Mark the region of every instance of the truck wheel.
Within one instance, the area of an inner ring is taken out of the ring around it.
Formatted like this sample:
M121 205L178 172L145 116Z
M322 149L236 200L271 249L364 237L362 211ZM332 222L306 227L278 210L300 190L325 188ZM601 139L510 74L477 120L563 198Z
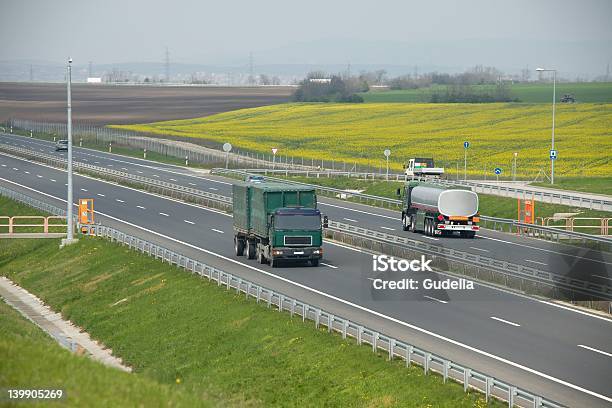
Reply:
M275 259L270 259L269 262L271 268L274 268L278 266L278 261L273 260Z
M247 241L246 255L248 259L254 259L256 255L256 246L255 241Z
M259 264L265 264L267 260L266 259L263 254L263 251L259 250L261 251L258 251L258 256L257 256Z
M427 237L428 236L430 235L429 231L430 232L429 228L430 222L429 224L429 219L425 219L424 224L424 233Z
M404 214L402 216L402 225L403 231L408 231L409 229L409 222L410 222L408 217Z
M410 224L410 230L414 233L416 233L416 218L413 216L411 216L410 219L411 223Z
M466 232L466 237L470 239L476 238L475 237L476 233L473 231L468 231L470 232Z
M245 245L245 241L244 240L237 237L234 238L234 242L235 252L236 256L243 256L244 252Z
M318 267L319 263L319 259L314 259L309 262L311 262L311 266L314 267Z

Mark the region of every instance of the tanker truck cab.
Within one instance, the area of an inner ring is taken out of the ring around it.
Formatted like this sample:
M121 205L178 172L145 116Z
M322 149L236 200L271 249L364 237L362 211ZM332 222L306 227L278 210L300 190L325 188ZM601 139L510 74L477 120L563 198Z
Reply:
M298 207L277 208L270 216L270 229L268 242L259 241L257 251L270 261L310 261L313 266L317 265L322 256L322 228L321 214L318 209Z
M439 184L418 182L413 181L405 184L404 189L398 189L398 195L402 196L402 227L404 231L421 232L428 236L441 235L452 235L457 231L462 238L473 238L479 229L478 200L478 195L469 188L444 186Z

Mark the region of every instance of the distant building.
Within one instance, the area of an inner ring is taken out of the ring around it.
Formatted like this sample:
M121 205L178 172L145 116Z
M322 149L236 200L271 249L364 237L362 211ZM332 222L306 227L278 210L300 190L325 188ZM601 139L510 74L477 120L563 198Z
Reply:
M87 83L102 83L102 78L98 77L88 77L87 79Z
M311 78L310 77L309 82L316 83L329 83L331 82L331 78Z

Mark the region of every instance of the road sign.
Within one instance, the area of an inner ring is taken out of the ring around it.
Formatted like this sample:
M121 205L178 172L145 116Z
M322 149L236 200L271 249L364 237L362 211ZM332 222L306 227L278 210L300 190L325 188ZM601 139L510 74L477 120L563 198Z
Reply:
M557 150L553 150L555 149L551 150L550 151L550 159L552 160L556 160L558 155L558 154Z
M502 173L502 169L498 167L499 168L495 168L494 171L495 174L498 175Z
M226 143L223 144L223 151L228 152L230 152L232 148L232 145L231 144L226 142Z
M465 149L469 148L470 144L468 141L465 141L463 145Z
M387 157L389 157L391 153L392 152L388 149L385 149L384 151L384 155Z
M277 148L272 148L272 152L275 156L278 150Z

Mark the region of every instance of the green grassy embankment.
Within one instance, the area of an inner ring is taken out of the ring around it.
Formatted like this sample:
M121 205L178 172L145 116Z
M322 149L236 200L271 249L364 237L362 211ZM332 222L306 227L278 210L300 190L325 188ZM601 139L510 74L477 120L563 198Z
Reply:
M420 367L406 368L403 361L388 361L383 353L372 353L371 348L327 333L327 329L315 330L312 322L303 323L300 318L291 319L288 313L273 312L262 305L181 270L102 239L82 238L78 243L57 251L58 240L0 240L0 273L37 295L53 308L111 348L127 364L133 367L137 381L162 384L164 388L150 394L150 398L163 397L165 390L178 401L182 391L186 392L185 401L194 396L202 397L216 405L263 406L396 406L485 407L484 396L474 393L464 394L462 386L454 383L443 384L440 375L425 375ZM5 353L1 357L13 367L25 367L23 379L31 372L34 378L44 378L45 372L55 366L39 365L40 355ZM73 377L57 380L66 384L69 394L81 395L89 391L77 381L92 378L77 370ZM113 406L138 404L106 404L105 394L90 405ZM13 385L12 377L6 377L1 385ZM117 374L116 381L124 381L123 374ZM4 324L8 333L15 330Z
M164 384L144 376L134 375L110 368L83 356L78 356L64 349L40 329L9 306L0 300L0 361L2 361L0 373L0 388L31 389L63 389L65 398L60 400L69 406L178 406L186 407L195 406L212 406L210 402L190 390L168 384ZM36 403L36 406L56 406L58 402ZM3 406L22 406L23 404L1 404ZM1 401L6 401L3 394Z

